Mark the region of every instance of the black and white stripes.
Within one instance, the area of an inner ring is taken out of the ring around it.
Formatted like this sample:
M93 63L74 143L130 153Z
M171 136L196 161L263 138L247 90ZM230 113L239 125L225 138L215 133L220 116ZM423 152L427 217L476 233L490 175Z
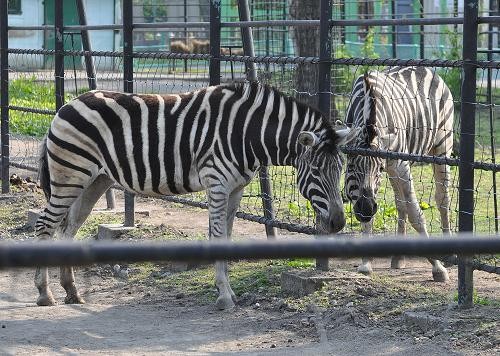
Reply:
M349 146L415 154L420 155L450 156L453 146L453 123L454 105L450 90L439 76L429 69L421 67L396 67L381 72L373 71L358 78L354 85L346 117L346 125L352 129L346 141ZM356 218L360 221L365 232L371 232L373 217L377 210L376 195L381 183L382 171L386 170L394 191L398 213L398 233L406 233L406 218L420 234L427 235L426 223L414 190L409 162L356 155L348 155L345 177L345 194L352 202ZM449 166L434 164L434 171L436 203L441 215L442 230L446 233L450 232L448 187L449 183ZM433 260L435 280L447 279L447 271ZM366 263L360 266L362 272L369 273L371 269Z
M271 87L253 83L214 86L188 93L171 95L141 95L102 91L88 92L69 102L60 109L53 121L41 154L41 167L42 185L49 199L49 206L36 225L39 236L52 234L72 207L89 194L97 195L94 184L98 177L105 176L107 181L99 186L99 191L114 181L132 192L153 196L185 193L204 190L208 191L211 237L230 237L232 223L244 186L250 182L259 167L273 165L292 165L298 169L298 183L302 194L311 201L318 217L319 228L327 232L338 232L345 223L339 188L342 159L337 146L350 130L336 130L317 111L288 97ZM224 304L231 293L225 285L221 285ZM79 215L77 223L70 220L69 224L77 225L86 218Z

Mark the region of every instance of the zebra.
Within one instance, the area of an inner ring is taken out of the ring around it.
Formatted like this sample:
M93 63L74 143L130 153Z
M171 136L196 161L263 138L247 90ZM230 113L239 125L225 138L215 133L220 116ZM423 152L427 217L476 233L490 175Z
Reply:
M206 190L209 208L209 239L230 238L234 219L244 188L252 179L259 168L265 166L291 165L297 169L297 181L300 193L310 201L316 214L318 231L325 233L336 233L345 226L345 218L340 186L340 177L344 160L338 149L349 132L348 128L338 129L318 111L269 86L251 82L212 86L187 93L166 95L148 94L131 94L99 90L84 93L61 107L52 122L40 151L39 177L48 202L36 224L36 235L43 240L55 235L71 239L85 220L101 195L115 183L132 192L148 196L174 195ZM216 303L218 309L232 308L237 299L228 282L227 262L216 261L216 283L219 294ZM75 286L74 274L71 267L61 267L60 283L67 293L65 303L84 303ZM39 291L37 305L53 305L55 301L48 286L47 268L36 268L35 284Z
M348 146L415 154L428 154L440 157L450 157L453 146L453 126L454 108L452 94L442 78L428 68L418 67L395 67L382 71L373 71L358 77L354 84L349 105L346 113L345 124L352 129L345 141ZM377 210L376 195L381 183L382 172L386 170L394 192L398 216L397 234L406 234L406 217L418 233L428 236L425 219L416 197L409 162L396 159L387 159L348 154L345 175L344 193L352 203L354 215L361 223L363 233L372 234L373 217ZM435 198L440 214L443 234L450 234L449 214L450 202L448 191L450 174L448 165L433 164L435 180ZM432 272L435 281L445 281L449 279L447 271L438 259L429 259L433 267ZM358 267L358 271L365 274L372 274L371 259L364 258L362 264ZM403 256L393 256L391 263L391 268L403 268L405 264Z

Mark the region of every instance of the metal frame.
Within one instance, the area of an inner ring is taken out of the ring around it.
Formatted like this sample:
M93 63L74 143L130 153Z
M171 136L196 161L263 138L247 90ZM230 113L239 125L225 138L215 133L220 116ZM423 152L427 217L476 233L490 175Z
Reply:
M1 130L1 167L2 193L9 193L10 189L9 174L9 165L10 161L9 148L9 97L8 93L9 77L8 50L8 1L0 1L0 108Z
M203 261L303 257L307 258L322 257L382 257L405 254L411 256L428 256L460 254L500 253L500 239L470 236L428 239L424 238L408 239L403 237L374 239L365 238L349 239L330 239L326 238L307 240L283 240L251 241L235 243L224 241L196 242L139 243L115 242L94 242L90 243L59 241L26 242L20 243L4 242L0 243L0 269L18 267L52 266L69 265L73 266L120 261L134 262L155 261L187 261L192 260Z

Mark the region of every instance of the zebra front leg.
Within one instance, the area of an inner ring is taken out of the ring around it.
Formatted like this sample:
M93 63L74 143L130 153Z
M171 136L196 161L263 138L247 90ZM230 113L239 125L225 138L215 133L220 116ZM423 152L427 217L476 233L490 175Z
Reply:
M90 214L94 206L99 199L114 182L105 175L100 175L83 192L72 205L68 214L61 227L61 235L66 239L73 239L78 230ZM73 267L69 266L61 266L60 271L60 284L66 290L65 304L83 304L85 302L78 292L75 283Z
M209 209L209 233L210 239L227 239L228 234L227 225L228 194L225 187L219 185L217 186L211 187L208 193ZM234 293L230 286L228 278L228 266L227 261L215 261L215 268L216 280L215 282L219 295L216 301L216 306L219 310L223 310L233 308L235 304L233 298Z
M358 272L367 275L369 275L373 273L372 265L373 259L372 257L363 257L362 259L362 263L357 269ZM371 239L372 235L373 223L373 219L368 222L361 222L363 236Z
M404 162L401 166L405 168L400 174L403 189L402 189L408 213L409 221L418 233L424 236L429 237L426 227L425 217L420 207L415 193L409 166L408 162ZM433 280L437 282L445 282L449 280L448 272L438 259L427 258L433 267L432 270Z
M388 172L389 180L393 189L394 194L395 198L395 202L398 214L397 229L398 235L402 236L406 235L406 222L407 218L406 203L404 200L399 183L400 182L399 177L396 170L391 169L388 164ZM391 260L391 269L401 269L406 267L406 263L405 256L393 256Z

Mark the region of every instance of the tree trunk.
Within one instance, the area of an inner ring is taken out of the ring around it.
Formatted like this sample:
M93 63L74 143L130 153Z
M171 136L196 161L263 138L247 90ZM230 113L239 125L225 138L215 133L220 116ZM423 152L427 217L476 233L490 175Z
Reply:
M315 108L318 108L318 98L317 94L318 88L317 82L318 70L318 65L312 64L298 64L296 70L296 80L295 87L298 92L297 97L299 100ZM319 54L319 27L293 27L295 48L298 56L305 57L317 57ZM290 0L290 7L289 11L292 19L301 20L311 19L318 20L320 12L320 0Z
M318 107L318 64L298 64L296 71L296 78L295 87L298 91L297 98L301 101L317 109ZM305 57L318 57L320 45L319 27L294 27L293 30L295 47L298 56ZM292 19L302 20L309 19L319 20L320 14L320 0L290 0L290 5L289 12ZM331 106L330 119L333 121L339 119L339 114L336 109L335 98L332 94L331 99Z

